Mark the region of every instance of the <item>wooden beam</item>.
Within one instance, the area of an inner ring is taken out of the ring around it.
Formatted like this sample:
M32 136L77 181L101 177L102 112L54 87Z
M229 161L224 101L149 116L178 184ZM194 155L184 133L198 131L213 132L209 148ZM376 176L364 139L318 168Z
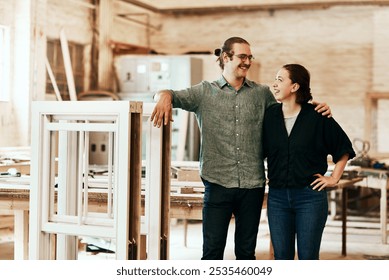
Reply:
M367 94L367 98L372 99L389 99L389 92L368 92Z
M128 0L120 0L122 1L150 11L155 13L164 14L211 14L233 12L249 12L261 10L274 12L275 10L296 9L318 9L329 8L333 6L350 5L357 6L366 5L376 5L385 6L389 5L389 0L366 0L362 1L356 0L302 0L298 1L294 0L278 0L248 1L242 4L237 1L235 5L229 5L229 3L223 3L224 1L208 3L202 5L192 2L188 4L184 4L180 3L179 6L175 3L173 5L162 7L160 3L154 5L146 4L150 1Z
M364 139L370 142L370 156L377 158L384 158L389 156L389 153L382 153L378 152L377 147L377 118L378 102L381 98L386 100L389 99L389 92L367 92L365 100L365 126Z
M109 40L108 43L110 46L112 50L114 55L133 54L149 54L150 52L150 48L142 46L125 43L112 40Z

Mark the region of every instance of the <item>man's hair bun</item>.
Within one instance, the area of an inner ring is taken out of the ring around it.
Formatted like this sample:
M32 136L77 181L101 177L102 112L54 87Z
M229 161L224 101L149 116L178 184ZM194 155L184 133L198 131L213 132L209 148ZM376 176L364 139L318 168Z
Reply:
M221 52L221 49L219 48L217 49L215 49L214 52L215 56L220 56Z

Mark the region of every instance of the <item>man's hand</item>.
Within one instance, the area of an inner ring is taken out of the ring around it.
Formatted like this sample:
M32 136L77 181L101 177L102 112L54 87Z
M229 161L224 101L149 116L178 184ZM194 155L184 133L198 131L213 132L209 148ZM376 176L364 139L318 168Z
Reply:
M323 116L327 116L329 118L333 117L332 116L331 110L329 106L325 103L319 103L315 101L312 101L312 104L317 106L315 108L315 109L318 113L322 113Z
M166 126L169 122L173 122L172 113L172 96L170 92L171 91L165 90L157 93L156 97L158 101L151 115L150 121L153 122L154 120L154 126L161 127L161 126L163 122Z

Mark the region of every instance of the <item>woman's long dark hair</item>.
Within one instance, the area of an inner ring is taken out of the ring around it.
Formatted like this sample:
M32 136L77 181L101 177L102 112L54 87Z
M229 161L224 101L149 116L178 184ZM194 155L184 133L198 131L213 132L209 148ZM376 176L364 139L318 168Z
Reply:
M296 83L299 84L299 88L296 93L296 103L301 104L306 103L312 100L312 96L310 86L310 74L308 70L303 66L299 64L287 64L282 67L282 68L288 71L289 75L290 80L291 79L292 83Z

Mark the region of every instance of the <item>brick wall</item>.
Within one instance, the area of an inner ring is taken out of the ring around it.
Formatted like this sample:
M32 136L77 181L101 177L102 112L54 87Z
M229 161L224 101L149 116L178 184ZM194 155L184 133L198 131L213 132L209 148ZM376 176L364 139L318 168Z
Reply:
M259 65L258 77L262 83L271 85L276 72L283 64L294 62L303 64L310 70L312 77L312 90L315 100L328 103L331 107L335 118L342 126L351 138L364 137L364 122L365 114L364 103L366 91L389 91L389 28L389 7L383 6L350 5L327 8L242 12L232 12L224 14L190 15L155 15L121 2L115 2L113 9L113 27L111 39L121 42L150 47L160 53L173 54L180 54L190 51L212 51L221 45L225 39L231 36L240 36L246 38L251 44L253 53ZM90 47L92 32L90 24L90 10L70 2L58 0L39 0L38 11L33 15L40 19L42 30L47 37L57 37L62 26L66 28L68 40L82 43ZM388 102L380 101L378 107L377 138L377 145L381 151L389 151L389 132L387 126L389 119ZM0 22L14 20L9 15L14 12L8 0L0 0ZM1 122L9 127L15 122L11 116L15 113L11 107L1 104ZM117 17L117 13L133 13L138 20L149 23L151 27L148 31L145 26ZM0 145L11 145L16 142L0 140ZM6 128L0 125L2 131ZM86 67L90 61L86 60Z
M375 12L374 16L373 45L373 56L372 79L372 90L375 91L387 92L389 96L389 73L388 69L389 63L389 32L387 27L389 26L389 9L382 9ZM379 151L383 151L389 153L389 115L388 111L389 105L389 100L382 100L378 102L377 117L378 122L377 125L377 131L375 131L376 139L377 143L376 144Z

